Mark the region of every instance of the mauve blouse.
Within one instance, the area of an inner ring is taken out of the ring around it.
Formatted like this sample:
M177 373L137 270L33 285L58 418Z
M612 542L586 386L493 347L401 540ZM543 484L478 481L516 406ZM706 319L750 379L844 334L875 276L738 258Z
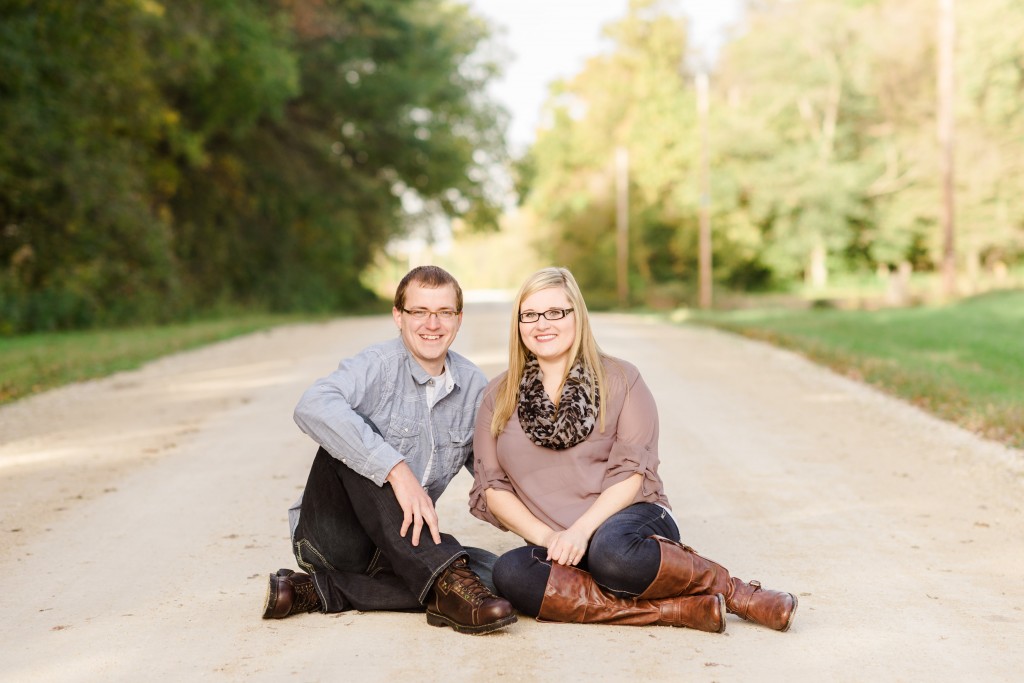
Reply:
M507 530L488 510L484 493L488 488L513 492L537 518L556 531L568 528L587 510L604 490L636 473L644 474L641 486L633 502L650 502L670 508L658 470L658 414L653 396L634 365L622 360L604 357L607 387L600 395L606 411L604 432L600 432L600 419L587 440L567 449L558 451L534 445L520 426L518 411L514 412L502 433L495 440L490 430L497 387L507 373L500 375L489 383L477 416L474 439L474 485L470 494L470 510L473 515L502 529Z

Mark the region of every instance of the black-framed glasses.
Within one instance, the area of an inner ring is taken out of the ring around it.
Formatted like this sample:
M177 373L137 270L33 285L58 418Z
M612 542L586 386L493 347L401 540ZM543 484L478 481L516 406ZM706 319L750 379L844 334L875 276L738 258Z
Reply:
M432 311L427 309L408 309L402 308L403 312L418 320L422 320L427 319L430 315L434 315L440 320L447 322L454 320L458 316L460 312L455 310L448 309L444 309L436 311Z
M572 308L561 309L553 308L542 312L529 311L520 313L518 318L521 323L533 323L538 321L542 315L546 320L558 320L563 318L575 310Z

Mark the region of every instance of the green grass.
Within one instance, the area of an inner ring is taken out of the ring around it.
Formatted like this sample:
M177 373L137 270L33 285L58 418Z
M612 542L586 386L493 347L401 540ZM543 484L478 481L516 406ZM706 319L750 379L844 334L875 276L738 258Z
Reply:
M294 316L265 314L249 314L230 318L167 325L108 330L85 331L30 335L0 339L0 404L68 383L102 377L118 371L134 369L146 362L161 356L282 324L307 319Z
M1017 448L1024 448L1024 290L989 293L944 306L868 311L821 310L752 310L695 314L688 320L721 328L789 348L855 379L862 380L984 436Z

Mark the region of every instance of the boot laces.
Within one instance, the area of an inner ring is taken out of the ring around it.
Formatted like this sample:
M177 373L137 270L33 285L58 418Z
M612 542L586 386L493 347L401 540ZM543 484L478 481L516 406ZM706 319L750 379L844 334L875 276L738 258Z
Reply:
M487 599L495 597L475 573L470 570L464 560L458 560L450 566L448 572L453 588L466 599L472 603L478 605Z
M294 581L292 577L288 577L296 597L293 611L297 612L302 611L304 612L309 611L319 606L319 597L311 581Z

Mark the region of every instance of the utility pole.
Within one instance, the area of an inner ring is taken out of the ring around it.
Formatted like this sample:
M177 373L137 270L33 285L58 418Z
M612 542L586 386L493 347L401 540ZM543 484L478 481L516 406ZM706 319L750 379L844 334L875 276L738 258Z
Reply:
M956 26L955 21L955 0L939 0L938 61L938 114L937 118L941 184L941 198L940 221L943 233L942 279L944 296L948 298L955 296L956 288L955 213L955 178L954 155L955 121L954 103L955 97L954 64Z
M697 104L699 132L701 140L699 219L699 246L698 259L699 281L699 305L701 309L709 309L712 305L712 254L710 212L710 157L708 124L709 102L709 81L706 71L701 71L696 77Z
M629 305L629 287L628 278L629 246L628 231L629 209L628 205L629 195L629 163L628 150L620 145L615 152L616 205L617 263L617 290L619 306L624 308Z

